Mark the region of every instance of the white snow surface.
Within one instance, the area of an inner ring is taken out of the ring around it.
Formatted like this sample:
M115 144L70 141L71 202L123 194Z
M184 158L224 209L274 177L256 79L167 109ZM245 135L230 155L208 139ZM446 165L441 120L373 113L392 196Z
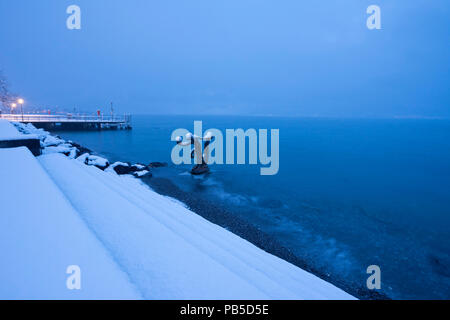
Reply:
M28 134L26 135L21 133L8 121L4 119L0 119L0 141L3 140L11 140L32 139L38 139L37 135L32 134Z
M127 166L126 167L130 165L127 163L122 162L118 161L116 162L114 162L111 166L110 164L110 168L114 168L119 165L123 166Z
M50 154L39 157L40 163L92 231L143 296L147 299L354 299L349 294L305 271L258 248L249 242L218 226L209 222L173 200L158 194L131 176L119 176L68 158L60 154Z
M76 158L76 160L81 161L79 162L85 163L89 156L89 153L83 153L83 154Z
M91 155L88 158L88 165L97 165L101 167L105 167L109 164L108 160L99 156Z
M51 135L48 135L44 138L43 143L44 147L55 146L57 146L63 143L65 143L65 141L59 138L55 137Z
M44 154L55 153L64 153L71 154L74 156L75 153L76 155L76 148L71 146L72 145L65 143L63 143L56 146L49 146L43 149L42 153Z
M49 132L44 130L45 129L40 129L36 128L32 123L25 124L18 122L12 122L13 125L20 131L25 134L32 134L38 137L42 142L42 146L45 147L44 143L43 142L50 134ZM61 140L60 140L62 144L65 141Z
M138 177L142 177L148 174L150 172L147 170L144 170L135 172L134 171L134 175Z
M79 213L73 208L61 191L49 177L36 159L26 147L7 149L0 149L0 250L1 254L0 275L0 299L138 299L142 297L137 289L81 218ZM81 269L81 290L69 290L66 285L67 277L66 270L69 265L78 265Z

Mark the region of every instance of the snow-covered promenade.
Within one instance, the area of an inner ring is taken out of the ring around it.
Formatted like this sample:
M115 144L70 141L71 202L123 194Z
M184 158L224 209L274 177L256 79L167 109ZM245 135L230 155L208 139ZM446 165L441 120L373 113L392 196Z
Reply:
M0 270L0 299L7 299L185 299L354 299L350 295L329 283L285 261L266 252L223 228L211 223L188 209L182 203L156 193L132 175L118 175L114 170L97 168L99 161L89 162L89 154L77 159L71 147L44 131L34 129L30 126L18 125L24 133L34 134L40 138L44 154L35 158L26 147L0 149L0 248L3 254ZM66 286L66 267L77 264L81 270L81 290L69 290Z

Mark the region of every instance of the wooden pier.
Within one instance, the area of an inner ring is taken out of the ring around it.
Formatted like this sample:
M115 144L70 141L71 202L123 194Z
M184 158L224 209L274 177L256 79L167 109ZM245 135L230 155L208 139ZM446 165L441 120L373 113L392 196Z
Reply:
M131 115L115 116L105 116L101 115L99 116L85 115L63 114L54 115L40 114L0 114L0 119L3 119L14 122L29 123L33 124L36 128L42 128L46 130L115 130L120 129L127 130L131 130Z

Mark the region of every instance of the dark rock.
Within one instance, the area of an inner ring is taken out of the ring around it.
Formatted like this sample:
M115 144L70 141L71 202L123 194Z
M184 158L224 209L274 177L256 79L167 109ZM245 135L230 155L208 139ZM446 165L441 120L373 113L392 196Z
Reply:
M110 166L108 165L110 165L108 160L99 156L94 155L90 155L86 157L85 162L88 165L94 166L98 168L103 171L104 170Z
M134 174L134 173L146 170L149 171L149 167L145 165L139 164L130 165L130 163L126 163L129 165L125 165L119 164L114 166L114 168L113 168L116 173L120 175L127 174Z
M445 260L444 256L438 258L438 257L433 255L429 255L429 259L432 267L434 271L440 275L445 277L450 278L450 270L449 266L450 260L445 261Z
M166 167L169 165L165 162L152 162L147 166L150 168Z
M104 165L106 166L95 165L93 165L103 171L110 166L109 165L109 164Z
M120 165L115 165L113 168L116 173L120 175L132 173L132 169L130 165L127 166L119 164Z
M207 164L196 164L191 170L191 174L195 175L199 175L204 174L209 172L209 168Z
M74 142L70 142L70 143L72 146L77 148L77 152L76 157L77 157L85 153L93 154L91 153L94 153L89 149L82 146Z

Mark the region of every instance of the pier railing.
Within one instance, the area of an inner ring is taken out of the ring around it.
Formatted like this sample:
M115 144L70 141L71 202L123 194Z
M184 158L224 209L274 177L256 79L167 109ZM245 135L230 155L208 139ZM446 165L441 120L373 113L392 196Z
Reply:
M58 122L88 122L92 123L113 124L130 124L131 120L131 115L98 115L100 116L86 115L62 114L58 115L36 114L0 114L0 118L10 121L21 122L29 122L33 123L40 122L49 122L53 123Z

